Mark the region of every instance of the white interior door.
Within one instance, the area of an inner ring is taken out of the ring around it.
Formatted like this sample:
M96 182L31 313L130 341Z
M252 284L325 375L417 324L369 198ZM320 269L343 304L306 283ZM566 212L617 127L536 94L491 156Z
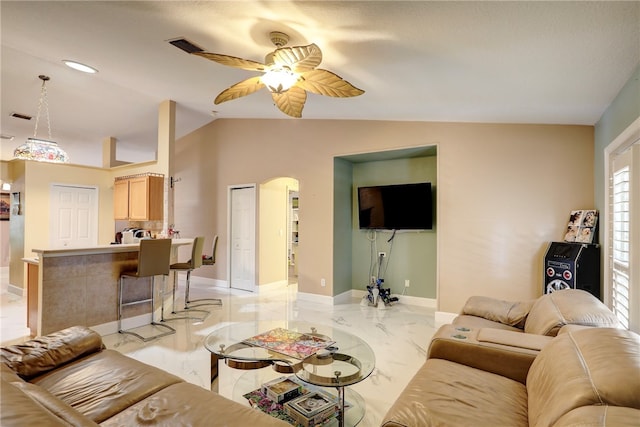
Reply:
M52 248L73 247L87 247L96 246L98 242L97 224L98 220L98 190L94 187L87 187L52 184L51 189L51 204L50 243Z
M256 251L256 241L255 236L256 224L256 191L255 186L230 188L230 276L230 288L255 292L256 285L255 281L256 275L255 267Z

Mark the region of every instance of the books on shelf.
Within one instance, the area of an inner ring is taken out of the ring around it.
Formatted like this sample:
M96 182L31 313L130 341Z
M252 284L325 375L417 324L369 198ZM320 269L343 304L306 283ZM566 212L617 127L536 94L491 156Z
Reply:
M276 403L281 403L299 396L303 391L302 385L294 381L290 377L283 376L263 384L260 389L264 395Z
M335 342L317 335L307 334L289 330L282 328L276 328L266 332L244 340L244 343L251 345L260 347L292 357L301 360L316 353L317 351L335 343Z

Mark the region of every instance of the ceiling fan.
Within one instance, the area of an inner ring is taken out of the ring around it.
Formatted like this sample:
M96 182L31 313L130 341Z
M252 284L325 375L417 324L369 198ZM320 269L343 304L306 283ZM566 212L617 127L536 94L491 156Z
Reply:
M215 105L249 95L265 87L270 91L275 105L284 113L290 116L298 118L302 117L302 112L307 96L307 92L322 95L341 98L362 95L364 91L357 88L334 73L323 69L315 68L322 62L322 53L319 47L315 44L293 47L285 47L289 40L288 35L280 32L270 32L270 40L276 45L276 50L266 55L264 64L259 62L226 55L200 51L191 53L225 65L246 70L263 72L263 75L253 77L237 83L220 93L214 100Z

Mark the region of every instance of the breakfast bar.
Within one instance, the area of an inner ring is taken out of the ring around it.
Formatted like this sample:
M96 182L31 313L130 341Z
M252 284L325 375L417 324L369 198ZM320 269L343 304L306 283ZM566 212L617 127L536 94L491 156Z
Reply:
M33 337L43 335L75 325L84 325L105 334L117 332L118 283L122 271L135 270L138 257L139 243L132 244L102 245L84 248L32 249L38 257L22 259L27 263L27 324ZM151 312L151 303L133 308L128 314L134 323L136 317L149 316ZM134 299L149 297L150 286L134 286L128 296ZM172 239L172 260L177 259L177 250L179 246L192 244L193 239ZM141 278L140 281L149 281L149 278Z

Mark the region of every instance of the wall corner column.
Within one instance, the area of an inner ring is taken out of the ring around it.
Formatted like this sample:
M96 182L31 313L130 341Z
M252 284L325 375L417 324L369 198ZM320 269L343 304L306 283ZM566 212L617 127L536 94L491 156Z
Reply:
M173 193L170 187L170 183L173 172L173 161L175 149L175 127L176 105L175 101L169 100L161 101L159 108L158 133L158 142L157 163L159 168L165 176L165 193L164 202L163 229L168 231L168 225L174 223L174 210Z

